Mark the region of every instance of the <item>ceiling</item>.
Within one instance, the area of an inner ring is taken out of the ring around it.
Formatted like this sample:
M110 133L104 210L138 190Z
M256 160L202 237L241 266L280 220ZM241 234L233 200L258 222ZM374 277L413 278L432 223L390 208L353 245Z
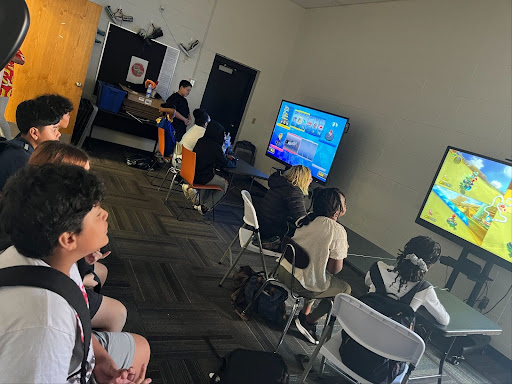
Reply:
M338 6L359 4L368 3L382 2L387 1L396 1L394 0L289 0L307 9L315 8L328 7L333 7Z

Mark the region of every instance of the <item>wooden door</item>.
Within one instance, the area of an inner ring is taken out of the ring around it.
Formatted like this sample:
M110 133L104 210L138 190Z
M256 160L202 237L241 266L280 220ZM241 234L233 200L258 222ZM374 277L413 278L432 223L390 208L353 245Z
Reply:
M7 121L15 121L15 109L22 101L33 98L44 93L57 93L69 98L76 109L72 112L69 127L61 132L71 136L84 84L97 29L102 7L87 0L26 0L30 15L30 27L21 49L27 62L22 66L16 65L13 82L13 94L8 103L6 114Z

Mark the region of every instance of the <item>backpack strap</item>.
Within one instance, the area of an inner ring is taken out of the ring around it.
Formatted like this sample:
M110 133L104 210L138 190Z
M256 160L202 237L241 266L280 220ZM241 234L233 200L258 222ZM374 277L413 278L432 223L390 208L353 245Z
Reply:
M58 294L65 299L68 303L77 313L81 322L84 338L83 357L80 372L80 384L86 384L87 360L91 338L91 326L90 313L86 304L83 294L74 281L63 273L53 268L41 266L15 266L0 269L0 287L24 286L40 288L46 289Z
M385 295L387 295L387 293L383 279L379 269L376 261L370 268L370 277L372 282L375 287L377 293Z
M412 289L399 299L401 301L409 305L412 301L416 293L426 289L431 286L431 283L427 281L421 280L423 281L418 282Z

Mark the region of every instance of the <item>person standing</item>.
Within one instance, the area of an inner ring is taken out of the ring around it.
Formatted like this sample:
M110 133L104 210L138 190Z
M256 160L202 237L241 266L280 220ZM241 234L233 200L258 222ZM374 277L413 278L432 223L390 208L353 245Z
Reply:
M12 88L14 73L14 68L15 64L21 65L25 65L25 58L19 49L16 54L6 66L0 74L0 78L1 82L0 87L0 137L3 132L3 135L6 140L12 140L9 124L5 118L5 112L9 99L12 94Z
M172 124L175 130L175 137L177 142L181 141L182 138L186 131L186 128L190 123L191 118L188 103L186 99L190 93L193 85L187 80L182 80L179 84L179 90L171 95L166 102L161 105L160 112L173 113L175 110L175 115Z

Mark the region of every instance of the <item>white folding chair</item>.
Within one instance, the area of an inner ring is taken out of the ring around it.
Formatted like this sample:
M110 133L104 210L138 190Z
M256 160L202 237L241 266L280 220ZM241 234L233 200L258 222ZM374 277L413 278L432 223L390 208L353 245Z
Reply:
M281 256L281 253L271 251L262 248L261 239L259 231L259 225L256 212L252 202L252 198L249 192L243 189L241 193L244 203L244 209L243 224L223 255L219 262L221 265L225 257L229 255L230 261L230 267L218 285L221 286L239 261L242 255L246 249L260 254L260 255L266 279L268 277L267 270L264 258L264 255L273 257L277 259ZM234 262L232 259L231 246L235 243L238 238L240 242L241 249ZM253 245L252 241L255 236L258 240L258 246Z
M336 296L331 312L331 318L328 325L323 332L318 345L310 359L298 383L304 383L318 353L327 359L347 378L355 383L372 384L354 372L343 363L339 353L339 349L342 340L341 331L336 334L326 342L332 331L336 318L345 332L359 344L379 355L389 359L409 364L404 373L398 376L393 383L406 383L411 373L418 364L425 350L425 345L421 337L411 330L382 314L353 297L343 293Z

